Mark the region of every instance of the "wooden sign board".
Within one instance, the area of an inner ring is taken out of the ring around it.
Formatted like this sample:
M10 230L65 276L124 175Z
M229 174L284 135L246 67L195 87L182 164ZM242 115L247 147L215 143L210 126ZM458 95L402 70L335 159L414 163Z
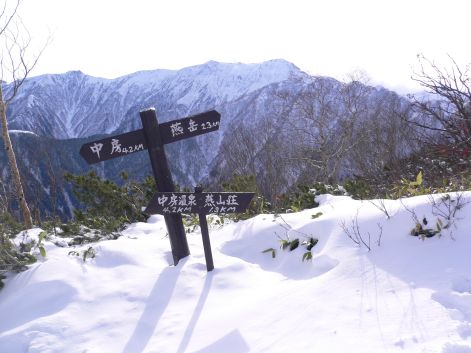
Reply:
M160 133L163 143L167 144L199 135L218 130L220 125L220 115L217 111L213 110L207 112L181 119L159 124Z
M148 148L145 136L143 129L130 132L83 144L80 150L80 155L85 159L88 164L92 164L118 157L145 150ZM163 144L167 144L218 130L220 123L220 115L217 111L213 110L207 112L181 119L159 124L159 130L161 139Z
M174 192L175 188L167 161L164 145L170 143L195 136L218 130L220 122L220 114L214 110L181 119L159 124L154 107L139 112L143 128L138 130L90 142L82 145L80 150L80 154L88 164L92 164L142 151L147 149L157 187L161 192ZM180 213L168 213L164 215L175 265L183 258L189 255L189 249L183 224Z
M145 150L147 149L147 144L145 139L143 129L134 131L83 144L80 150L80 154L88 164L92 164L133 153Z
M161 214L196 213L200 214L229 213L239 213L244 212L252 200L254 193L244 192L208 192L202 193L180 192L156 192L153 196L144 212L150 214L154 213Z
M246 192L202 192L202 187L196 187L194 192L158 192L154 194L147 207L145 212L150 214L154 213L163 214L165 218L173 215L185 213L198 213L202 237L207 269L207 271L212 271L214 267L209 235L209 231L206 216L207 214L222 213L240 213L246 210L254 196L254 193Z

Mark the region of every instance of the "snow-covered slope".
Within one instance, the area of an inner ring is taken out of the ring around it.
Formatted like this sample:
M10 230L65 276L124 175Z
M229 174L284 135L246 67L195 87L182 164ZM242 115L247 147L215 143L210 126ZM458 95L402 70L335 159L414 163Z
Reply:
M210 230L216 270L206 273L200 234L196 231L188 235L192 255L175 266L169 265L169 245L161 216L152 216L148 223L132 224L120 239L93 244L97 256L84 262L80 257L68 255L70 248L59 248L47 242L47 258L24 272L11 278L0 293L0 352L51 352L195 353L294 352L298 353L325 352L371 353L392 352L471 353L471 261L470 252L471 207L465 204L452 218L453 224L438 236L422 239L409 235L416 222L427 218L427 228L435 229L438 218L446 223L447 201L437 196L434 201L426 196L397 201L355 201L347 197L322 196L320 208L280 216L261 215L249 220ZM300 261L305 249L301 246L292 252L279 250L279 237L287 239L316 237L319 241L312 251L313 261ZM346 229L355 238L355 228L372 250L356 244L344 233ZM276 258L261 251L271 247L276 249ZM457 194L452 194L451 206L457 203ZM469 191L460 202L471 200ZM89 245L72 250L82 253Z

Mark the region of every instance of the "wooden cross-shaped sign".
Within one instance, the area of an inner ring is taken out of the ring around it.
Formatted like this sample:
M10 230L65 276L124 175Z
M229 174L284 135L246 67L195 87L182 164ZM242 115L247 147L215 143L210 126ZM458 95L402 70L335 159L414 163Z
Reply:
M214 213L227 213L244 212L253 197L254 193L202 193L202 188L196 188L194 193L177 193L171 176L164 148L166 144L218 130L220 122L220 114L214 110L181 119L159 124L154 108L139 112L143 128L138 130L90 142L83 145L80 150L81 156L90 164L96 163L148 149L152 168L158 191L151 200L146 210L147 213L160 213L164 215L175 265L183 258L189 255L189 249L181 215L183 213L198 213L200 222L208 272L214 268L209 239L209 233L205 214Z
M138 130L90 142L83 145L80 150L80 155L90 164L96 163L148 149L148 151L157 188L160 192L176 192L166 157L164 145L184 139L214 131L219 129L220 114L214 110L181 119L159 124L154 107L140 112L140 116L143 128ZM189 249L183 224L181 214L166 214L164 216L168 232L175 266L183 258L189 255Z
M82 145L80 151L81 156L90 164L92 164L148 149L148 146L144 129L142 129L118 135L87 143ZM220 122L220 115L215 109L207 112L182 119L159 124L158 127L160 138L162 144L167 144L199 135L218 130ZM155 109L141 112L141 120L143 115L152 115L151 111L155 113Z

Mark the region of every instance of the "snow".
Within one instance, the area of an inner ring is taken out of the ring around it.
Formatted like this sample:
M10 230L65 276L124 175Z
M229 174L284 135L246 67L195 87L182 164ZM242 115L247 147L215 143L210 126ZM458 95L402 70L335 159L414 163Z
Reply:
M99 134L110 133L129 123L129 119L136 119L139 110L151 106L157 106L159 110L159 118L176 118L198 113L239 98L274 83L282 82L292 78L305 79L310 76L291 63L281 59L266 61L258 64L220 63L214 61L177 70L155 70L141 71L113 79L107 79L89 76L79 71L72 71L62 74L37 76L27 80L10 107L18 128L29 129L32 125L37 133L62 139L69 138L88 137ZM175 117L176 109L179 115Z
M200 232L196 231L187 235L192 254L175 266L169 265L171 257L163 217L153 215L148 222L129 225L121 238L73 248L60 248L46 240L47 257L24 272L9 278L0 294L0 353L86 352L233 353L258 352L418 352L471 353L471 240L471 207L467 204L451 218L452 225L438 236L423 239L409 235L416 219L429 221L427 227L434 228L439 216L445 221L447 206L457 205L458 194L451 194L454 202L423 196L397 201L359 201L343 196L320 196L321 207L278 216L260 215L246 221L211 227L210 232L215 268L207 274ZM291 252L279 250L279 238L302 239L313 236L319 241L312 251L313 261L300 261L305 249L300 247ZM363 238L371 249L355 244L345 233L356 222ZM96 250L96 258L84 260L67 254L72 250L82 253L91 246ZM262 251L271 247L276 249L276 258ZM463 204L471 200L469 191L460 199ZM40 230L34 229L28 236L36 238Z
M33 132L24 130L9 130L9 133L12 134L27 134L36 136L38 135Z
M227 63L221 63L214 61L210 61L202 65L198 65L185 68L179 71L177 76L177 80L182 82L182 89L188 85L188 82L193 82L192 90L178 100L179 104L189 105L204 91L209 95L217 98L218 104L224 101L229 101L234 100L243 95L257 90L270 84L284 81L295 77L304 79L308 76L293 64L281 59L277 59L255 64Z

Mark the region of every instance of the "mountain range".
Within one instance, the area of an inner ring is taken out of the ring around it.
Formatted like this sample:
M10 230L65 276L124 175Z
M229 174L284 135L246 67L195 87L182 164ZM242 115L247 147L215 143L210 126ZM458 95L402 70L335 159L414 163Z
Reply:
M132 177L140 178L151 173L147 153L139 153L90 166L80 158L79 149L83 143L115 134L140 129L139 111L154 106L160 123L215 109L221 114L221 122L219 131L171 144L167 148L168 157L175 181L184 186L193 186L210 175L214 176L225 161L220 149L223 143L238 143L230 139L241 128L256 136L262 120L270 120L285 114L287 119L295 119L297 112L290 106L292 99L286 97L295 97L313 77L285 60L272 60L257 64L228 64L211 61L204 64L177 70L165 70L143 71L114 79L93 78L79 71L33 77L26 80L15 98L8 107L7 115L20 165L26 183L27 195L37 203L37 207L47 214L52 212L51 203L56 203L57 213L67 218L76 204L68 187L59 182L64 171L80 174L93 169L106 178L117 180L120 171L127 170ZM381 87L367 87L371 101L377 101L393 93ZM1 180L7 184L9 180L5 155L1 151L0 156L2 163L0 173ZM344 84L330 78L322 78L328 82L332 95L339 91ZM56 195L57 201L51 202L51 177L62 191ZM288 140L297 137L283 136Z

